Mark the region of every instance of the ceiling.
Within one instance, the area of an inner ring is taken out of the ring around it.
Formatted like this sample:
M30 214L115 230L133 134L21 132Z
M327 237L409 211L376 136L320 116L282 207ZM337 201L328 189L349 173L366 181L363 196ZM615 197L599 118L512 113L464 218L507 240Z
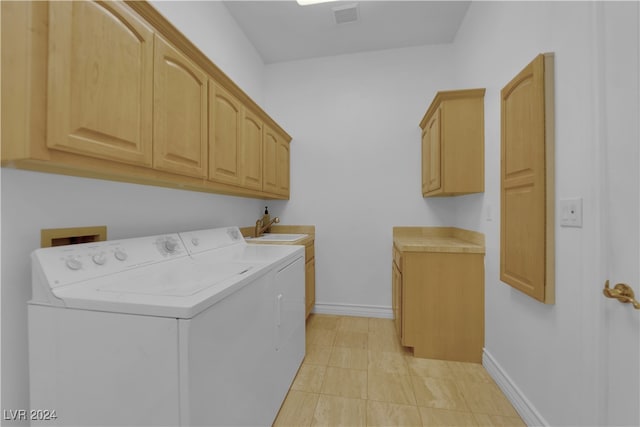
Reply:
M397 1L393 0L341 1L305 6L299 6L295 0L277 1L253 1L225 0L224 4L267 64L286 61L359 52L452 42L469 6L471 1ZM334 16L334 8L346 8L357 3L358 21L336 24Z

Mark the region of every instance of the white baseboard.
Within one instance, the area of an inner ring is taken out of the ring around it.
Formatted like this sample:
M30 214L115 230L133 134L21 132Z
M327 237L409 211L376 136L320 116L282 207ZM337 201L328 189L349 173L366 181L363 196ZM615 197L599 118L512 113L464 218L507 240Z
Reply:
M483 351L483 365L488 372L514 407L527 426L550 426L547 422L497 362L493 356L485 348Z
M312 313L348 316L373 317L378 318L386 318L393 319L393 312L391 307L347 304L316 303Z

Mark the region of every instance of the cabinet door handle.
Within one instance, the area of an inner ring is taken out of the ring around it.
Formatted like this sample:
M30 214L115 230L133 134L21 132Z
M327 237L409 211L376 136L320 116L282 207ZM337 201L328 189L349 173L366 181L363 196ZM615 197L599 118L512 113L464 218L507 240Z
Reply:
M603 294L608 298L616 299L622 303L631 303L634 308L640 310L640 303L635 298L634 292L632 288L628 285L623 283L618 283L611 289L609 285L609 280L605 281L605 286L603 290Z

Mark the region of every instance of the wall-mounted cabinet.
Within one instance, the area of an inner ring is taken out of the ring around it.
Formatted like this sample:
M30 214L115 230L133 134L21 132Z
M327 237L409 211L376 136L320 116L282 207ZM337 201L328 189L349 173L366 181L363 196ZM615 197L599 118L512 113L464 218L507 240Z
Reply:
M555 300L554 201L554 106L553 54L540 54L501 90L501 226L500 277L503 282L544 303L553 304Z
M424 197L437 196L450 196L480 192L484 192L484 97L485 89L471 89L469 90L443 91L437 93L420 124L422 131L422 192Z
M2 162L2 166L251 197L284 199L289 197L289 135L186 38L145 1L84 2L2 2Z

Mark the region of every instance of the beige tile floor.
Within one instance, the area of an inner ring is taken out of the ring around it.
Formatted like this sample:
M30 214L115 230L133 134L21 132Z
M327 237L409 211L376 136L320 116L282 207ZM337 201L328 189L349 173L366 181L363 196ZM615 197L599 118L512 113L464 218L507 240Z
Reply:
M400 346L392 320L371 318L318 315L312 314L307 321L307 352L303 363L278 414L274 426L456 426L526 426L512 406L482 366L477 364L414 358L410 350Z

